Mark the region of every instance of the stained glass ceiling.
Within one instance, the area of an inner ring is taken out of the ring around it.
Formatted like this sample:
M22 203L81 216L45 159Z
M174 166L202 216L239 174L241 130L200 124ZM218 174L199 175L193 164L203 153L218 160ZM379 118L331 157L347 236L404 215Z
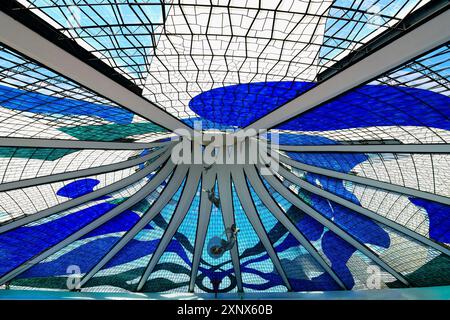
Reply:
M74 290L104 292L186 292L205 293L358 290L450 285L450 88L450 47L447 27L447 41L439 41L429 50L414 55L400 64L285 121L276 121L267 138L278 143L279 150L257 164L175 164L171 156L180 142L158 113L142 112L132 103L120 103L94 86L86 86L59 69L43 64L33 50L22 52L12 43L0 43L0 289ZM156 106L191 127L199 119L205 130L236 130L248 127L301 96L376 50L383 50L382 41L394 41L408 34L414 14L423 26L448 13L448 5L441 1L400 0L318 1L217 1L7 0L4 11L21 23L20 15L39 20L50 32L44 36L54 44L69 39L68 53L91 59L85 62L113 80L125 84L149 106ZM266 162L278 157L276 170Z
M322 105L276 127L277 132L287 133L291 132L305 134L304 140L299 136L295 136L290 140L290 144L333 144L337 141L348 143L360 143L371 139L380 141L384 140L407 144L422 143L448 143L450 139L449 133L450 125L450 84L448 80L450 69L449 61L450 55L450 46L446 44L421 57L410 62L374 80L366 85L358 87L330 102Z
M279 88L274 82L282 82L280 90L288 89L287 99L299 95L316 81L319 74L384 31L395 28L402 19L428 2L419 0L323 1L170 1L162 2L157 0L137 1L125 1L85 0L81 1L21 0L23 6L43 19L66 36L73 39L81 46L109 65L143 89L143 95L167 111L190 124L198 117L200 111L193 98L204 92L233 85L262 82L255 90L264 92ZM233 126L220 124L222 118L220 114L203 125L207 129L225 129ZM238 104L245 101L245 95L234 94ZM271 110L263 104L259 109L259 113L267 113ZM272 108L283 104L283 100L272 104ZM273 96L284 96L277 91ZM236 107L235 113L243 112ZM249 112L246 117L253 117Z
M3 109L0 118L1 127L0 132L3 137L14 137L87 140L102 141L142 141L154 140L163 137L167 134L165 129L136 115L112 102L105 99L69 80L19 54L14 52L3 46L0 46L0 102Z

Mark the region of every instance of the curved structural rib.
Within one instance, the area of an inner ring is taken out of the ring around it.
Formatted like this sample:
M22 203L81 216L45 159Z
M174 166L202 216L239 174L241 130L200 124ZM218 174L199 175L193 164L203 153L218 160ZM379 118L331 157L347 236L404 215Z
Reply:
M190 165L189 171L185 185L182 194L175 211L162 237L143 274L138 283L137 291L141 291L165 250L184 219L197 192L203 166L199 165Z
M190 278L189 288L189 292L194 292L194 289L198 273L198 270L204 246L207 231L209 223L212 206L212 202L208 198L208 193L204 190L210 190L214 187L216 178L216 173L215 166L207 171L202 173L202 189L200 197L200 203L198 220L196 232L196 237L194 245L194 251L192 261L192 266Z
M11 280L17 276L45 259L98 227L102 225L139 202L155 190L167 177L173 169L174 165L170 160L151 180L138 191L126 200L76 232L57 244L51 247L12 270L2 277L0 279L0 285Z
M337 145L278 145L276 146L279 150L297 152L315 152L332 153L337 152L360 153L450 153L450 144L381 144L377 145L371 144L339 144Z
M243 209L260 240L267 252L273 263L273 264L288 290L292 292L292 288L279 259L275 251L265 230L259 217L250 194L242 166L238 165L235 165L232 170L231 174L235 189Z
M350 174L322 168L302 163L294 160L282 155L279 155L280 161L281 162L301 170L343 180L351 181L356 183L365 185L390 191L401 194L407 195L441 203L446 205L450 205L450 198L415 189L373 179Z
M78 170L43 176L4 183L0 184L0 192L3 192L11 190L34 186L52 183L62 181L106 173L128 168L132 167L150 160L158 156L166 150L166 146L153 151L148 154L134 159L111 164Z
M111 79L84 62L62 49L32 30L23 25L3 12L0 12L0 41L12 48L24 54L30 58L63 75L128 109L148 120L173 131L179 129L184 129L189 133L193 130L183 122L165 111L161 109L151 102Z
M165 162L170 157L170 150L168 150L160 157L152 163L141 170L123 179L84 195L64 202L60 204L30 215L21 218L0 226L0 233L2 233L38 220L52 215L61 212L65 211L87 202L116 191L128 186L138 181L151 173Z
M332 221L326 218L317 211L305 203L299 198L292 191L285 187L279 179L272 175L267 175L266 178L267 182L279 193L285 198L298 208L323 225L364 254L378 265L391 274L398 280L408 287L409 283L405 278L386 263L374 252L366 246L358 241L352 236L338 226Z
M0 137L0 147L36 148L69 149L88 149L111 150L137 150L167 145L171 142L124 142L80 140L70 140L52 139L30 138Z
M316 194L322 197L344 206L350 209L387 226L420 242L421 243L431 247L449 256L450 256L450 249L447 248L432 240L421 235L402 225L401 225L394 221L380 215L372 211L362 207L352 202L342 198L319 187L313 185L306 181L301 179L281 166L279 168L279 174L300 187L308 191Z
M257 129L266 129L271 128L311 109L353 88L365 83L386 72L450 40L450 10L447 10L434 17L375 51L329 78L303 94L249 125L246 129L250 128Z
M272 197L264 185L254 166L246 166L244 170L248 178L249 182L258 196L264 204L271 212L275 217L297 240L309 253L316 261L335 281L343 290L347 289L345 285L334 271L306 238L297 228L286 215Z
M230 166L221 165L218 170L217 176L219 197L220 199L220 204L225 228L230 227L235 223L232 194L231 183L231 177ZM238 292L243 292L242 275L241 276L239 253L238 249L239 243L239 236L237 241L230 251L231 258L236 279L237 283Z
M136 224L123 236L97 264L88 272L80 282L80 286L84 285L126 245L130 241L159 213L170 200L180 186L188 170L186 166L178 166L161 194L155 202ZM170 165L164 174L165 178L171 173L176 166L169 160ZM148 191L145 197L147 197L155 189Z

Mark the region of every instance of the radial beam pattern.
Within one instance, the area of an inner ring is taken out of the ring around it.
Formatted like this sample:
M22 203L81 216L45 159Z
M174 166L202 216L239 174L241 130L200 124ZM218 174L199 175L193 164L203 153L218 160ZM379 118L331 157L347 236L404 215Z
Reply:
M227 293L356 290L450 285L450 51L448 35L448 2L436 0L318 1L297 0L269 1L129 1L89 0L75 1L7 0L1 14L19 30L40 36L39 41L26 43L0 28L0 35L9 42L0 45L0 289L75 290L101 292ZM191 130L199 119L208 135L252 126L269 130L227 146L199 145L175 129ZM412 33L418 35L407 52L400 51L390 60L386 55L375 72L363 62L395 44L407 42ZM47 63L36 43L46 43L63 57L89 69L89 76L55 59ZM315 92L327 98L287 113L286 105L305 102ZM347 71L354 70L362 77L341 81ZM343 85L338 91L325 91L327 82ZM426 33L427 28L438 25L442 32ZM232 156L247 152L243 164ZM173 121L170 129L162 119ZM34 28L26 19L37 23Z

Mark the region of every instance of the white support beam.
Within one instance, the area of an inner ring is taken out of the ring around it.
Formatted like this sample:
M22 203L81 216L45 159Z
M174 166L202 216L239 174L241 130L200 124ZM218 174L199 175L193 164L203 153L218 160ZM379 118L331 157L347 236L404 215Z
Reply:
M450 153L450 144L377 144L379 145L371 144L339 144L337 145L277 145L273 147L283 151L300 152L310 153L310 152L333 153L337 152L350 153Z
M193 200L197 192L203 166L201 165L190 165L189 171L183 191L174 213L163 235L143 274L138 283L137 291L141 291L172 239L181 224L185 218Z
M2 225L0 225L0 234L21 226L25 225L43 218L45 218L54 214L68 210L77 206L124 188L142 179L159 167L169 158L171 150L168 150L153 162L141 170L123 179L84 195L64 202L55 206L49 208L35 213L31 215L28 215ZM168 165L174 166L173 162L168 160Z
M257 212L247 184L243 169L243 167L235 164L231 172L233 182L240 202L249 221L252 225L255 231L268 254L275 268L289 291L293 291L285 272L268 236L261 221Z
M212 207L212 202L208 198L208 194L205 190L210 190L214 187L216 179L216 167L214 166L207 171L204 171L202 175L202 189L200 197L200 206L196 234L192 264L189 287L189 292L194 292L194 289L198 273L198 270L203 250L208 227L210 220L211 211Z
M394 276L398 280L408 287L410 283L400 274L386 263L371 249L358 241L345 231L338 226L332 221L328 219L304 202L290 190L284 186L282 182L272 175L265 175L267 182L279 193L286 199L298 208L304 212L350 244L380 266L382 268Z
M257 195L274 216L297 240L309 253L313 258L335 281L343 290L347 289L345 285L331 267L327 263L324 258L320 255L316 249L291 221L272 197L264 185L254 166L246 166L244 169L250 183Z
M0 285L1 285L13 279L17 276L60 250L75 241L122 213L138 203L156 189L167 177L172 171L175 165L170 160L151 180L138 191L126 200L101 216L72 234L65 239L15 268L0 278Z
M53 43L9 16L3 12L0 12L0 41L10 47L22 53L28 57L57 72L66 77L130 110L146 119L173 131L177 129L185 129L188 133L193 130L183 122L157 106L148 100L136 94L98 71L89 65L59 47Z
M188 167L184 165L178 165L168 183L161 194L149 209L133 227L121 238L99 262L84 276L80 282L80 286L84 285L124 247L130 241L158 214L159 214L164 207L170 200L175 193L179 188L186 174ZM171 166L170 171L164 174L166 179L175 166L170 160ZM154 191L154 188L151 192L147 192L147 196ZM158 182L161 184L162 180Z
M130 160L123 161L116 163L78 170L43 176L4 183L0 184L0 192L24 188L51 183L84 177L105 173L112 172L132 167L150 160L158 156L166 150L166 147L162 147L149 153L149 154Z
M88 149L111 150L137 150L162 146L166 145L171 142L119 142L97 141L73 140L50 139L32 138L1 137L0 137L0 147L34 148L67 149Z
M291 172L290 172L281 166L278 169L278 173L286 179L297 185L305 190L320 196L324 198L346 207L351 210L361 214L371 219L387 226L398 232L408 236L425 245L433 248L449 256L450 256L450 249L449 249L434 241L398 223L350 201L342 198L334 194L316 186L300 178Z
M410 31L370 54L326 80L320 83L310 90L273 111L267 115L254 122L245 128L262 129L272 128L281 123L289 120L356 87L369 81L407 62L416 57L444 44L450 40L450 11L447 10Z
M304 171L318 174L334 178L350 181L361 184L390 191L401 194L407 195L441 203L446 205L450 205L450 198L443 196L430 193L407 187L394 184L373 179L336 171L306 164L297 161L283 155L279 155L280 162L284 163L291 166Z
M230 228L235 222L233 206L232 192L231 183L231 177L230 166L224 165L220 165L217 175L218 186L218 190L223 221L225 228ZM243 288L242 277L240 269L240 263L238 247L239 247L239 236L237 241L230 251L231 258L236 279L238 292L243 292Z

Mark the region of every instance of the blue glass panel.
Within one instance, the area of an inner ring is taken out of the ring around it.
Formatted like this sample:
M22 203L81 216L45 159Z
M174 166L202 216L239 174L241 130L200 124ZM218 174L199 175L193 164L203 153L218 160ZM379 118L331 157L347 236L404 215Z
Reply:
M277 126L278 129L313 131L319 131L378 126L425 126L449 130L450 126L450 97L431 91L415 88L380 85L365 85L311 110L282 125Z
M356 252L355 248L347 242L343 240L331 231L326 231L322 237L321 246L324 253L329 260L331 264L332 269L335 271L339 278L343 281L347 288L352 288L355 283L352 275L347 265L346 265L351 256Z
M98 1L75 1L77 3L56 1L30 0L30 7L52 20L58 30L70 30L70 37L104 60L111 64L121 73L126 72L126 76L136 80L140 78L144 82L146 70L147 58L157 39L157 35L153 34L155 26L163 23L163 14L169 10L164 8L165 4L158 0L143 0L131 3L120 1L114 3Z
M217 88L202 93L193 98L189 103L189 107L204 119L211 121L211 123L204 123L204 126L215 124L242 127L246 126L256 120L283 104L314 86L314 83L298 82L264 82L241 84ZM216 127L210 127L212 128L221 129Z
M309 198L310 205L328 219L332 220L336 224L346 231L362 243L368 243L386 248L389 247L390 243L389 235L376 223L372 220L358 213L356 213L349 209L315 194L312 194L300 189L299 194L301 193L303 197Z
M67 275L67 267L75 265L80 268L81 273L85 273L95 266L100 260L120 239L122 234L132 228L140 219L139 215L132 211L134 207L108 221L104 224L90 232L69 246L74 248L67 252L48 262L42 262L18 276L18 278L44 277L61 276ZM155 191L152 195L157 196L159 192ZM145 229L151 229L151 226L146 226Z
M383 85L365 85L311 110L290 121L275 127L279 129L306 131L319 131L378 126L426 126L444 129L450 129L450 98L444 95L430 91L421 89L404 87L394 87ZM205 119L221 125L244 127L304 92L313 86L313 83L298 82L266 82L242 84L218 88L199 94L190 101L189 105L191 109Z
M439 242L446 243L450 243L450 206L438 203L423 199L417 198L409 197L409 200L415 205L421 207L426 210L429 220L429 237L434 240Z
M51 221L37 225L30 225L21 227L7 232L0 235L0 255L2 258L2 264L0 264L0 274L4 274L45 250L61 241L116 206L116 205L108 203L100 203Z
M59 189L56 194L63 197L72 198L77 198L92 192L95 186L96 186L101 182L96 179L87 178L72 182ZM104 196L96 200L108 198L109 197Z
M369 155L364 154L360 153L309 153L291 152L287 152L288 156L294 160L303 163L323 168L337 171L345 173L349 173L353 170L355 166L369 159Z
M325 27L324 39L320 51L320 66L330 61L338 60L342 57L337 56L347 50L348 53L356 49L353 47L359 43L366 43L371 36L385 30L387 21L391 20L391 24L402 16L400 13L406 14L416 7L420 0L375 0L363 1L335 0L328 11Z
M48 221L43 220L38 222L17 228L5 233L0 234L0 256L5 257L5 263L0 264L0 274L7 272L47 249L55 245L102 215L116 207L117 203L104 202L95 204L87 208L62 216L54 215L52 220ZM140 204L137 205L110 220L104 224L83 236L81 239L89 239L93 237L99 237L110 233L127 231L140 217L131 210L139 209ZM114 244L114 240L101 238L93 243L88 243L88 246L96 247L99 250ZM59 190L66 196L70 197L79 195L77 190L70 187L73 184L68 184ZM67 266L58 265L56 261L54 266L49 267L49 272L61 272L60 268L66 268ZM78 261L76 254L70 254L67 259L71 258L73 262L79 262L80 266L87 267L83 261ZM88 179L87 186L92 187L97 184L95 179Z
M150 258L156 249L165 230L175 210L183 189L185 180L166 206L153 218L151 222L130 241L101 269L100 274L96 275L87 282L85 286L90 287L98 285L112 285L129 290L136 290L136 283L132 281L142 276L144 270L147 265ZM180 250L171 246L167 250Z
M97 117L119 124L130 124L134 115L130 112L123 108L84 101L46 95L40 93L27 91L0 85L0 106L13 110L29 112L39 114L57 116L57 115L66 116L82 116Z

